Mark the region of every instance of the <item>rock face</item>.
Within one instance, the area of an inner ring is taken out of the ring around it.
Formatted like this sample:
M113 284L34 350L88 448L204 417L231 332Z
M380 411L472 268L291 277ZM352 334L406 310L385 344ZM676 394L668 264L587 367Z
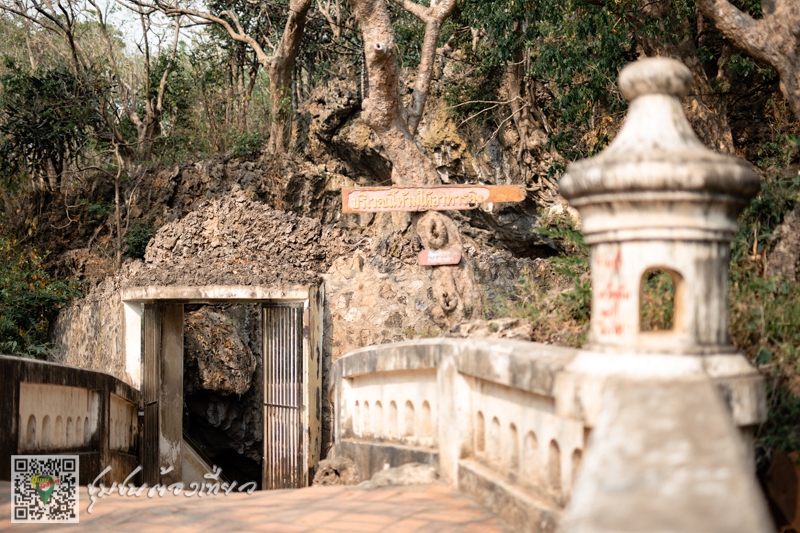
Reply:
M110 276L100 283L88 294L61 311L51 331L51 341L55 347L53 360L62 364L106 372L130 383L130 378L125 375L125 359L122 347L124 336L122 302L120 296L121 278L114 276Z
M360 478L356 464L351 459L342 457L343 458L336 458L326 459L319 462L317 470L313 480L313 485L327 486L336 485L354 485L359 483Z
M185 314L184 347L184 388L185 394L200 390L219 393L223 395L235 394L242 395L251 387L256 366L255 357L247 345L248 338L242 338L232 320L228 315L212 310L207 307Z
M518 318L500 318L502 319L484 320L476 320L462 323L456 325L449 330L446 335L448 337L463 338L502 338L531 341L533 336L533 327L529 320Z
M321 420L323 455L330 440L331 416L329 372L332 361L349 351L369 345L442 335L433 317L434 299L429 268L418 265L419 241L396 232L383 237L372 237L324 224L316 220L276 210L251 199L236 186L227 199L205 201L184 218L164 225L148 245L144 261L127 261L118 275L109 278L61 313L52 341L63 348L62 363L103 370L125 380L124 334L121 289L144 286L257 285L279 289L295 285L324 284L325 300L323 332ZM258 312L205 307L203 311L186 306L186 401L187 427L197 428L198 439L207 436L209 449L227 449L252 461L247 471L253 473L259 468L262 425L260 386L261 351ZM466 236L463 257L472 263L485 302L496 303L513 294L520 273L532 261L475 243L479 239ZM219 460L226 472L233 467ZM240 326L249 320L250 329Z
M126 282L128 286L163 285L207 285L211 284L250 285L306 284L317 281L317 275L326 271L335 258L352 251L354 247L345 232L332 226L324 225L316 220L272 209L263 204L250 200L239 187L235 187L228 198L207 202L181 220L167 224L160 229L147 248L144 259L144 267Z
M784 221L775 231L775 239L778 241L768 259L766 273L767 277L780 276L789 281L796 281L798 278L797 274L800 263L800 204L786 215Z

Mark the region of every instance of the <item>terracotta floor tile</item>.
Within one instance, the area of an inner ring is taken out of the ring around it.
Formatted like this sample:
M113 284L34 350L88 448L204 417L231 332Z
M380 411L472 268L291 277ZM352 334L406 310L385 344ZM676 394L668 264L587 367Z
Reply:
M365 513L350 513L344 514L338 519L342 521L365 522L382 524L386 524L395 521L394 517L383 514Z
M290 533L374 532L395 533L498 533L504 531L497 518L445 485L390 487L371 490L355 489L351 487L315 487L306 489L256 492L251 495L236 492L226 495L195 497L167 494L163 497L124 497L117 495L98 499L91 514L86 511L90 502L87 492L81 492L81 523L74 526L59 526L58 531L125 533L129 531L148 533L234 533L241 532ZM0 482L0 511L5 513L0 519L0 531L20 531L24 533L52 531L52 524L26 524L17 526L10 523L10 484Z
M342 532L353 532L376 533L384 529L384 524L365 522L339 521L336 521L326 524L326 528Z
M420 531L425 531L425 527L431 523L424 520L409 518L408 519L404 519L391 524L382 531L389 533L408 533Z
M339 511L331 510L320 510L309 513L297 520L298 524L313 526L325 525L325 524L341 514Z

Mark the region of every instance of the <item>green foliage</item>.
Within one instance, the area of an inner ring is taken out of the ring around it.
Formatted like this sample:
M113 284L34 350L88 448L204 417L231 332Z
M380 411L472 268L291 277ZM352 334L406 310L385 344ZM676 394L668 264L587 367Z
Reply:
M728 72L734 76L741 78L747 78L757 71L756 63L751 59L738 54L732 54L730 57L729 63L727 67Z
M87 204L87 213L90 219L94 222L104 222L115 210L114 204L106 204L101 202L99 203Z
M637 11L637 1L623 0L596 5L585 0L535 0L506 0L499 2L485 2L481 0L465 0L461 15L470 26L484 28L488 35L487 44L478 51L479 73L503 67L510 62L529 57L527 75L533 80L545 81L552 97L542 102L543 111L557 127L550 138L550 145L570 160L598 151L608 142L608 136L602 133L586 136L599 109L610 116L625 109L626 105L616 89L616 79L621 68L631 59L632 39L636 32L630 20Z
M550 266L558 273L571 280L572 287L561 294L562 301L569 313L570 317L582 324L587 323L590 317L591 303L591 286L589 276L588 246L579 230L575 229L573 218L566 216L549 219L546 225L537 229L538 233L549 239L553 240L564 254L550 259Z
M764 143L758 151L759 158L758 165L763 168L787 168L800 153L800 136L793 135L792 133L785 132L775 135L773 140Z
M484 307L487 311L486 318L508 317L525 318L533 324L535 339L573 346L582 346L586 339L591 309L591 287L589 275L588 247L570 217L563 215L548 218L537 231L545 239L549 241L561 251L561 255L542 260L538 268L526 268L521 274L513 297L484 302Z
M265 140L262 134L258 132L252 133L244 133L236 138L231 149L233 155L239 157L248 157L257 156L261 150L265 142Z
M766 459L770 458L774 449L778 448L787 452L800 451L800 412L800 397L793 394L787 387L770 384L768 391L769 418L766 422L757 428L755 435L758 446L758 456L761 460L760 469L768 466Z
M756 19L763 19L763 13L761 0L732 0L732 3L737 7L750 15Z
M730 286L730 329L734 344L746 353L762 371L774 377L768 400L768 420L756 430L757 443L766 456L771 456L773 448L778 447L787 452L800 449L800 438L797 422L800 411L800 399L779 383L796 381L800 375L800 282L778 278L766 278L764 274L765 258L773 241L774 231L783 220L783 216L795 207L800 191L800 176L772 173L762 179L762 189L757 198L753 200L740 217L738 233L731 247Z
M449 85L444 89L443 98L447 105L449 114L454 117L463 120L470 120L479 126L492 118L491 114L486 112L496 107L495 101L500 78L499 72L494 72L493 75L482 77L476 84L473 80Z
M640 326L642 331L667 330L672 329L673 324L675 285L669 274L660 270L654 270L646 273L643 282L641 294L640 317Z
M97 93L104 89L98 78L89 71L79 76L64 67L56 66L39 74L29 73L20 68L12 61L5 59L7 72L0 77L3 90L0 96L0 173L8 177L20 171L23 165L28 166L30 171L45 173L49 164L56 173L61 172L65 164L76 159L89 141L92 131L102 128L102 122L97 106Z
M43 263L45 256L33 249L25 250L0 227L0 353L23 356L44 358L49 348L46 342L49 325L60 309L74 297L81 295L72 283L54 279L45 271Z
M125 256L133 258L143 258L148 244L156 232L151 221L138 219L132 221L124 239Z
M739 229L731 249L730 291L731 311L731 331L736 345L756 361L765 364L775 362L797 369L800 341L800 283L790 280L764 277L764 254L768 253L774 231L783 219L783 215L793 210L800 192L800 177L795 176L791 178L777 174L770 174L762 182L762 190L741 215Z

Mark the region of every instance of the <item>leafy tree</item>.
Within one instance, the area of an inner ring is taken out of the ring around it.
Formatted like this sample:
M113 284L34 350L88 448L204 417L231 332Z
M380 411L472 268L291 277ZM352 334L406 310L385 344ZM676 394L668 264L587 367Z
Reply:
M11 60L5 64L8 72L0 77L3 90L0 94L0 111L2 118L0 125L0 173L9 178L24 168L33 175L46 176L52 189L58 186L57 180L67 164L77 159L93 134L104 127L98 108L97 92L105 89L99 79L89 70L78 74L60 65L39 74L25 72Z
M71 283L55 280L45 271L43 263L45 256L34 250L25 250L13 239L6 236L4 229L0 226L0 353L33 357L43 357L47 352L47 335L50 324L55 318L59 310L73 298L81 294Z

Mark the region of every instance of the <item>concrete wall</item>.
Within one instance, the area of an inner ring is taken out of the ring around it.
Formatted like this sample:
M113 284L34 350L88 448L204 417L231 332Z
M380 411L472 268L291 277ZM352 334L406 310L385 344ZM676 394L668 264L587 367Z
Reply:
M123 308L119 290L120 284L118 277L109 277L92 290L86 297L78 300L60 312L51 332L50 338L55 347L54 361L67 365L106 372L128 383L138 387L138 375L130 375L125 363L124 348L124 333L125 329Z
M516 341L431 339L370 347L352 352L335 362L336 394L336 454L354 459L362 479L368 479L387 464L394 467L411 461L435 464L444 479L524 531L555 531L585 448L585 431L583 422L556 415L554 390L555 376L574 358L576 350Z
M89 484L108 465L113 469L101 481L108 486L114 481L120 482L139 465L138 446L138 420L136 409L140 394L122 381L104 373L15 357L0 356L0 424L5 429L0 432L0 480L10 480L11 456L17 454L74 454L80 456L80 484Z

